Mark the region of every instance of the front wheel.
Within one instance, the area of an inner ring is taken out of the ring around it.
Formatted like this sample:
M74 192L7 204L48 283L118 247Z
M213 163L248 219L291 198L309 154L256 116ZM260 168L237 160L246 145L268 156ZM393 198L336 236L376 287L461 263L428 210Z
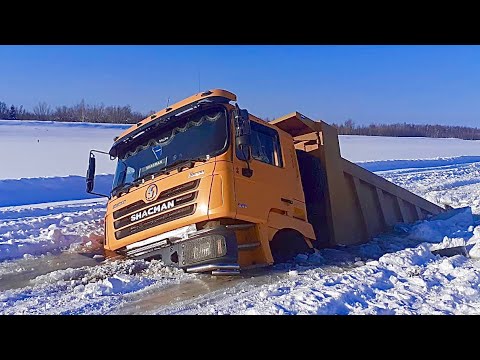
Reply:
M292 229L285 229L277 232L273 238L270 243L270 247L274 263L281 263L286 262L294 258L297 254L309 252L311 250L307 244L303 235L297 231Z

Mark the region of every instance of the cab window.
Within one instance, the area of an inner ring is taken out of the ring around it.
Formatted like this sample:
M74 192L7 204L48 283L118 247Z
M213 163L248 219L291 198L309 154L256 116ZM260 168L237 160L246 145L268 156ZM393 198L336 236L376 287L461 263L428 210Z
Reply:
M279 167L283 167L279 137L278 133L273 129L255 122L251 120L251 154L253 159L272 165Z

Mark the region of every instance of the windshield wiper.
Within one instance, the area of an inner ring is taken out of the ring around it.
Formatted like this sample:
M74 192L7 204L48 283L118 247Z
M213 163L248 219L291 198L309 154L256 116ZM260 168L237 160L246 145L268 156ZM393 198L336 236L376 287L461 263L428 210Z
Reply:
M176 167L179 173L183 168L184 166L185 168L188 163L188 167L191 168L193 167L195 162L205 162L208 160L207 157L196 157L198 158L184 159L180 159L175 161L169 165L166 166L164 170L168 168L169 169L174 168Z
M111 196L116 196L123 192L128 192L128 191L133 185L133 183L124 183L126 184L121 184L112 189L111 194L113 195Z
M138 185L143 182L143 180L149 177L152 177L152 179L159 175L168 175L169 173L169 171L167 171L164 169L161 170L157 172L149 173L143 175L136 179L131 183L134 185Z

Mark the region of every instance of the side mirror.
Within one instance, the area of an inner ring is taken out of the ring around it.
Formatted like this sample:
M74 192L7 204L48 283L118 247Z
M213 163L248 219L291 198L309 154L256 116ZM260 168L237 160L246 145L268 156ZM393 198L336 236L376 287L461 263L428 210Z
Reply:
M236 103L236 108L234 112L235 124L235 141L236 147L240 150L242 155L246 161L250 161L250 148L251 144L250 135L251 133L249 116L248 111L244 109L240 109Z
M86 192L88 193L92 193L94 187L95 167L95 157L94 155L91 151L90 153L88 167L87 173L86 176Z
M95 156L93 153L95 152L103 154L109 155L109 153L103 151L95 150L91 150L89 156L88 168L86 176L86 192L98 196L110 198L109 195L94 192L93 189L94 189L95 167L96 161Z

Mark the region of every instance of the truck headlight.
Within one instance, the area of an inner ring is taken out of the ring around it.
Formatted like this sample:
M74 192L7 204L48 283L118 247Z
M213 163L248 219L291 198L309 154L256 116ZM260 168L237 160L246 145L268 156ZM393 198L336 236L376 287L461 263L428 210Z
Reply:
M206 260L215 258L220 257L226 254L226 244L224 236L220 235L207 235L207 236L189 241L185 242L184 247L184 260L186 264L190 264Z

